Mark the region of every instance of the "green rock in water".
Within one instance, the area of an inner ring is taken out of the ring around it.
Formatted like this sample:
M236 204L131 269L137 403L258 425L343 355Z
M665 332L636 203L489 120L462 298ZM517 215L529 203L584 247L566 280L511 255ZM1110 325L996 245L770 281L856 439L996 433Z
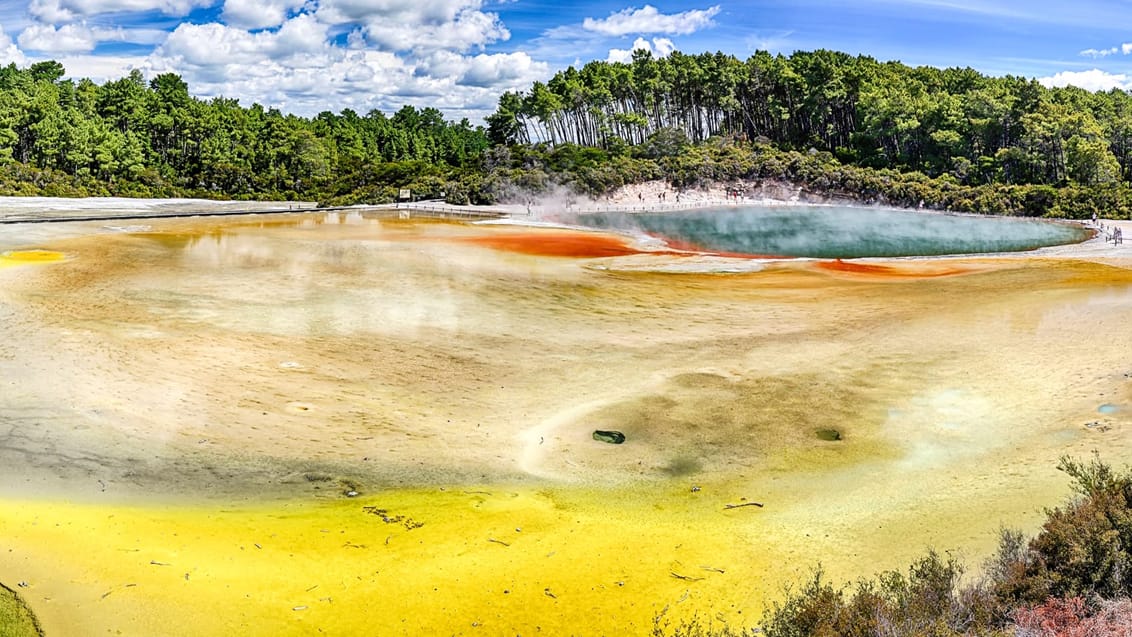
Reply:
M842 435L838 430L832 429L821 429L816 431L816 434L819 439L825 441L838 441L842 440Z
M625 436L622 432L616 431L595 430L592 435L593 439L595 440L612 444L622 444L625 440Z

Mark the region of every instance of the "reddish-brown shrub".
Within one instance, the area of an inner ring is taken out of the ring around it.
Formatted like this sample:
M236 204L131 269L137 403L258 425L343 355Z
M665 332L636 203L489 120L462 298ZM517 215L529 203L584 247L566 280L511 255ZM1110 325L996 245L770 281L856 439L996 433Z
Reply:
M1016 609L1014 613L1014 632L1017 637L1132 637L1132 600L1124 599L1103 602L1096 612L1091 611L1084 599L1076 597L1072 598L1051 598L1041 605Z

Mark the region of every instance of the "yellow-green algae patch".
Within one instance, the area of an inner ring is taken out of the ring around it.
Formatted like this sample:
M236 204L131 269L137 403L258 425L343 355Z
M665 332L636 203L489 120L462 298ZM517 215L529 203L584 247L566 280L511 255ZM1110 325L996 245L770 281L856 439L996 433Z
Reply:
M949 528L920 529L870 515L869 542L849 526L831 527L818 521L839 510L800 512L790 502L797 498L817 504L805 487L795 483L776 485L704 484L696 491L671 483L599 489L540 489L499 485L394 492L332 503L289 502L224 508L79 505L59 502L0 501L0 530L12 551L0 555L0 568L30 581L28 596L49 634L100 633L187 635L398 634L466 634L478 627L491 634L645 634L657 616L677 620L699 613L735 626L756 624L761 607L820 560L828 572L845 577L915 555L928 537L947 547L963 539L962 509L946 511ZM973 544L989 548L995 538L988 532ZM756 501L765 506L727 509L727 505ZM874 547L882 537L892 541L881 551Z
M32 249L34 250L15 250L0 252L0 267L7 267L20 265L50 263L66 260L66 254L56 251Z
M115 508L39 503L3 503L4 534L16 552L0 558L7 571L32 572L33 591L49 632L69 634L79 627L95 632L118 630L125 634L244 635L308 634L318 629L328 634L455 634L480 626L492 633L643 632L666 605L712 606L741 618L738 609L752 609L749 576L770 566L770 555L760 555L742 529L750 516L725 514L705 498L672 497L668 507L618 498L619 520L611 522L601 501L609 494L553 494L495 487L451 492L406 492L334 505L293 504L227 510Z

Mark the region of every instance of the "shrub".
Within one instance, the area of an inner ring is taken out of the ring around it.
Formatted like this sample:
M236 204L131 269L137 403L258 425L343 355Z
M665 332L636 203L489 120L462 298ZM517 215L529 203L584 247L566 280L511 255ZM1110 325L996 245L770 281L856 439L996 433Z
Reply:
M994 628L993 597L980 587L959 587L959 581L963 571L961 564L950 556L945 559L936 550L929 553L912 564L906 575L896 571L888 571L871 580L860 580L851 592L846 588L837 588L827 582L820 567L797 593L788 591L784 602L775 603L765 617L762 628L769 637L798 637L829 636L848 637L899 636L943 636L987 633Z
M1041 530L1024 551L1017 544L1017 537L1005 538L995 562L999 565L994 585L1003 602L1011 605L1042 604L1048 597L1098 599L1112 599L1132 595L1132 477L1129 473L1117 473L1097 459L1085 464L1062 457L1058 468L1073 478L1074 497L1061 507L1046 511L1046 520Z
M1086 463L1063 457L1057 467L1071 478L1075 495L1062 506L1048 511L1041 531L1031 540L1018 531L1002 530L998 550L986 564L980 580L963 585L961 563L932 550L911 565L906 575L893 570L860 582L854 587L836 587L827 580L819 567L798 591L787 590L784 601L775 603L764 617L762 628L769 637L871 637L979 635L1014 635L1018 637L1095 637L1132 635L1132 471L1118 472L1096 458Z
M1018 608L1014 613L1013 634L1018 637L1132 637L1132 600L1124 599L1103 602L1097 612L1091 612L1083 597L1051 598L1039 606Z

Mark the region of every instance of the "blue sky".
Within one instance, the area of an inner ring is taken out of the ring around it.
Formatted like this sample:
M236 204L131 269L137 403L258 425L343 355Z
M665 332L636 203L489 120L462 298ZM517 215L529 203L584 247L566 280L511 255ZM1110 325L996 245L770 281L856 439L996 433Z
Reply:
M310 116L322 110L392 111L404 104L440 107L449 118L469 117L475 123L492 110L501 91L522 89L570 65L589 61L626 59L634 48L649 48L653 53L719 51L744 58L761 49L777 53L826 48L914 65L969 66L988 74L1033 76L1050 85L1071 83L1089 89L1132 88L1132 1L1080 0L1071 3L1042 0L858 0L837 3L829 0L661 1L650 2L531 0L34 0L25 3L0 0L0 62L24 65L46 59L60 60L73 78L89 77L100 83L139 68L148 78L167 71L181 74L198 97L225 96Z

